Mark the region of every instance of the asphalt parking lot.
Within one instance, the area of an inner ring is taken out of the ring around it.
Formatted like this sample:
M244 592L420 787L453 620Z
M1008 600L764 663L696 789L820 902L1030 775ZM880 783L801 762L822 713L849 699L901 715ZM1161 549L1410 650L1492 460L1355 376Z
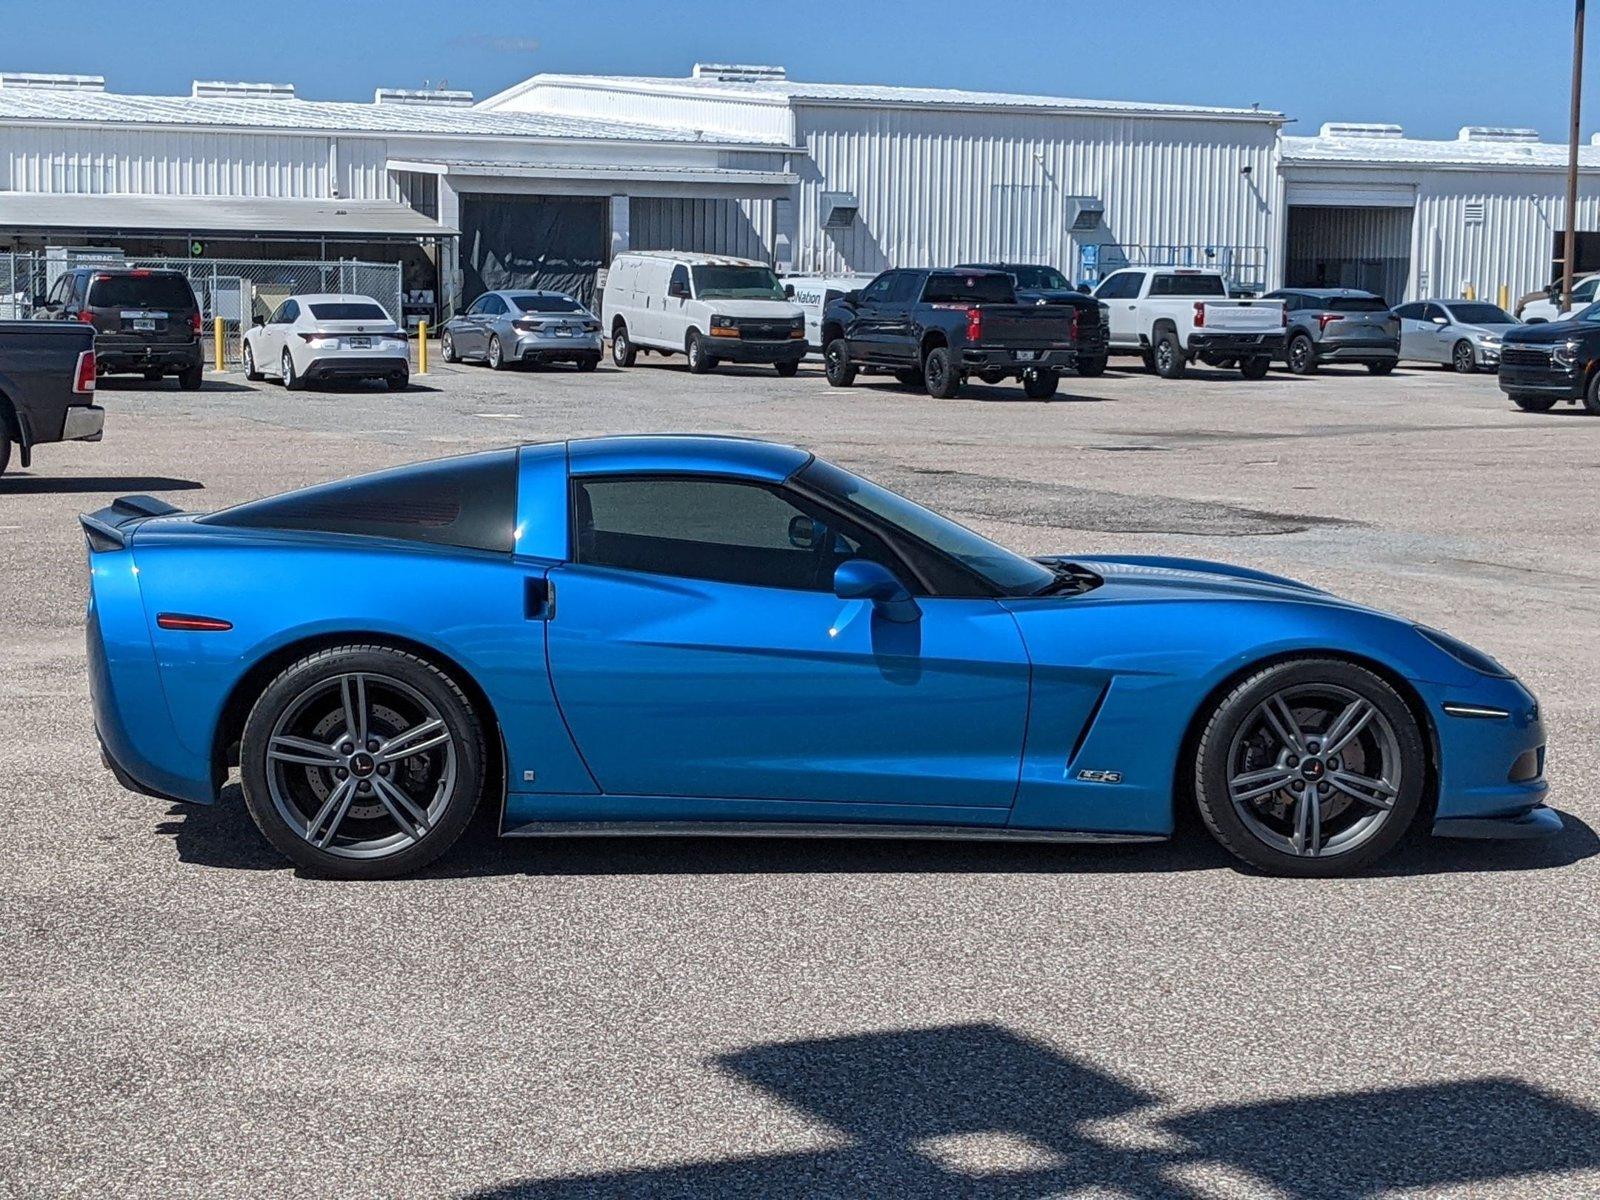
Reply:
M22 1196L1098 1196L1113 1197L1590 1196L1600 1193L1600 795L1600 505L1600 418L1517 412L1486 378L1413 368L1382 379L1351 371L1251 383L1214 371L1170 384L1135 372L1066 381L1054 402L1000 386L937 402L879 381L833 391L811 367L791 381L754 369L691 378L680 363L646 359L632 371L506 373L437 367L403 395L365 389L300 394L214 375L199 394L107 381L104 443L41 448L31 470L0 479L0 707L9 741L0 770L0 1194ZM1340 882L1277 881L1240 872L1193 830L1171 846L1118 848L704 840L497 843L488 811L449 856L419 878L373 885L299 878L257 836L234 785L216 808L177 808L120 790L99 764L88 705L81 626L85 571L76 514L135 491L203 509L358 471L469 448L590 433L663 430L734 432L796 441L912 494L1027 552L1165 552L1224 559L1288 574L1456 632L1515 667L1545 704L1552 795L1567 832L1541 844L1415 843L1371 876Z

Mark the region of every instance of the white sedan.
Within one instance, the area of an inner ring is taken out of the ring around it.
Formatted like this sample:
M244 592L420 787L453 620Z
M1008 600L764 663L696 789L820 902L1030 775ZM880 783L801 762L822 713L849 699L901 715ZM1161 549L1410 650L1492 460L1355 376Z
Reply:
M380 304L363 295L315 294L287 298L265 322L259 319L243 336L243 365L247 379L258 381L271 374L291 390L334 379L382 379L391 391L405 390L409 382L409 349L406 335Z

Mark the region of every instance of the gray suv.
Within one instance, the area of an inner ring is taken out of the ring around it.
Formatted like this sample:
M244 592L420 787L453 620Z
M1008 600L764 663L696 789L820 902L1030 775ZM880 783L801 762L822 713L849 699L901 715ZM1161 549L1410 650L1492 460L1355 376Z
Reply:
M1311 375L1324 363L1363 363L1372 374L1386 374L1393 370L1400 356L1400 323L1381 296L1355 289L1285 288L1269 293L1266 298L1283 300L1286 310L1286 333L1284 357L1292 374Z

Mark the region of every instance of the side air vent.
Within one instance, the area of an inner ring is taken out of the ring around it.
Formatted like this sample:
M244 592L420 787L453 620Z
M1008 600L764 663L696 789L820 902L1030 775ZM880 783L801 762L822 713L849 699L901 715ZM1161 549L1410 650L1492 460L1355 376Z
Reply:
M53 74L18 72L0 72L0 88L31 88L57 91L104 92L106 88L105 76L96 75Z
M295 86L291 83L208 81L194 80L192 85L190 98L295 99Z

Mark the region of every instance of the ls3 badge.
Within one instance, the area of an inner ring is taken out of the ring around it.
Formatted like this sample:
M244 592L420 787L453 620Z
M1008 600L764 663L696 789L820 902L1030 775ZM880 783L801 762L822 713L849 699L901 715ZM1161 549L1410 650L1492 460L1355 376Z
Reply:
M1121 782L1123 777L1121 771L1085 769L1078 772L1076 778L1080 781L1093 783L1112 784L1117 784Z

